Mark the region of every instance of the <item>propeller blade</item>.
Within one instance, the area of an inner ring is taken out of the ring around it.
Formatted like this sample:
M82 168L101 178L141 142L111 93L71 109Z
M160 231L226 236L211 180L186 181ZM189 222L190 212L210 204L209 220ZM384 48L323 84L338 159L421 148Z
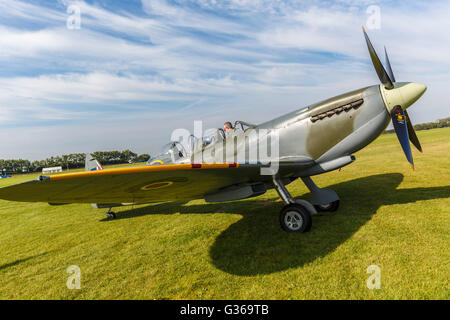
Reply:
M393 73L389 59L387 52L386 47L384 47L385 51L385 58L386 62L387 72L391 81L394 82L396 82L395 77Z
M388 74L384 68L376 53L364 28L363 26L363 30L365 38L371 58L374 67L381 82L385 87L387 89L393 89L394 87L392 82Z
M391 114L392 119L395 131L402 148L406 157L408 161L411 165L414 170L414 165L412 155L409 139L408 131L407 126L407 121L403 109L399 106L397 106L392 109Z
M423 152L422 149L421 145L416 134L413 126L409 116L406 110L404 110L405 117L406 117L409 139L417 149L421 152Z

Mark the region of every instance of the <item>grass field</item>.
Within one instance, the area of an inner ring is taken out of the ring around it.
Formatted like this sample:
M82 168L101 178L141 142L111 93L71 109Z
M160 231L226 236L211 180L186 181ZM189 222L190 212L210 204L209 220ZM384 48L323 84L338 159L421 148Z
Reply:
M97 210L88 205L49 206L43 203L17 203L0 201L0 299L302 299L450 299L450 128L417 132L424 149L423 155L413 149L416 170L412 171L394 134L382 135L373 144L356 154L357 161L341 170L318 176L314 179L319 186L332 188L341 196L341 206L338 212L314 215L312 231L305 234L288 234L280 230L278 216L282 204L273 190L259 197L230 203L208 204L200 200L183 203L159 204L119 208L117 220L105 220L105 210ZM66 268L75 264L81 268L81 290L68 290ZM378 265L381 271L381 289L368 290L366 269L371 265ZM287 187L295 197L309 198L308 190L299 180ZM29 175L0 180L1 187L31 179L36 176Z

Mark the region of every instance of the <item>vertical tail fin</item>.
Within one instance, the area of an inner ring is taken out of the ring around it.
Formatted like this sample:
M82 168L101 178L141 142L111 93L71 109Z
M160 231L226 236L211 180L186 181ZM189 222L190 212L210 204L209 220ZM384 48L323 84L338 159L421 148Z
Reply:
M87 153L86 155L85 166L85 171L94 171L103 170L103 168L101 165L91 154Z

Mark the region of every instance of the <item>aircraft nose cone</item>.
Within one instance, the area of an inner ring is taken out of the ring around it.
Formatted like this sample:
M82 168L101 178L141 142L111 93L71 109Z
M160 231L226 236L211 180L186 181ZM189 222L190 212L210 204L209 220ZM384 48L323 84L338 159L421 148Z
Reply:
M381 92L389 115L395 106L400 105L404 110L410 106L420 98L426 90L428 88L424 85L419 83L407 82L396 82L393 89L385 89L383 85L380 86Z
M424 85L419 83L409 83L404 86L400 88L402 97L403 99L403 108L407 108L417 101L423 94L426 90L427 86Z

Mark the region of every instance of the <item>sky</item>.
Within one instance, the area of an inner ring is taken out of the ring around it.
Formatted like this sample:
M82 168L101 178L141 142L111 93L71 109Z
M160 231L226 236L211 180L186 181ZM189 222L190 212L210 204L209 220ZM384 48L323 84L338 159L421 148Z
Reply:
M429 90L408 111L414 123L427 122L450 116L450 109L447 97L450 86L450 1L392 1L206 0L152 0L38 1L0 0L0 159L25 159L34 160L67 153L130 149L135 152L155 154L170 140L173 129L185 128L193 132L194 120L202 120L204 129L221 127L224 121L240 120L252 123L259 123L341 93L380 83L371 63L361 28L364 24L380 58L384 58L383 45L387 47L396 80L425 83Z

